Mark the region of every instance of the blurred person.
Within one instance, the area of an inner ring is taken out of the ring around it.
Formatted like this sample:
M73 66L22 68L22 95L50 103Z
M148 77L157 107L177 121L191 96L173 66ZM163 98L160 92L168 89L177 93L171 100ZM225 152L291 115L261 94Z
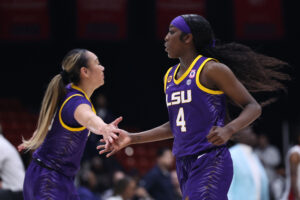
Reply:
M275 168L281 161L281 156L279 150L276 146L270 144L268 136L264 134L259 134L258 137L258 144L254 151L258 156L266 170L268 177L269 181L272 182L273 182L276 176Z
M284 200L300 200L300 130L296 135L296 136L294 140L296 144L290 148L288 152L287 151L286 162L286 184L285 191L281 199Z
M89 160L86 160L85 163L89 163L88 164L91 170L95 173L97 180L97 191L101 193L103 193L110 188L111 188L113 180L112 175L115 171L119 171L123 168L121 168L119 163L115 161L115 157L113 160L113 158L105 159L105 157L103 156L95 156Z
M285 190L286 185L285 176L286 176L285 172L285 168L283 163L282 163L277 166L276 165L275 172L276 174L274 179L271 183L270 181L270 193L272 194L272 198L275 200L281 200L281 198Z
M175 199L175 189L172 183L170 172L174 163L174 158L172 154L172 151L168 148L161 148L157 150L157 159L156 164L144 177L141 182L141 185L147 190L151 197L155 199L156 200Z
M85 161L90 163L90 169L95 173L97 181L97 191L101 193L109 188L111 183L109 171L109 169L105 168L103 158L102 158L98 156L95 156L90 160Z
M104 122L109 123L113 121L114 117L113 113L112 112L108 107L108 104L106 95L104 93L100 93L96 96L95 101L95 106L96 114L101 118L102 118Z
M88 169L85 169L81 171L79 177L79 186L77 190L80 200L101 200L100 195L97 195L96 191L97 182L96 175L92 171Z
M290 80L288 75L278 71L278 69L287 67L288 64L275 58L269 57L255 52L247 46L236 43L229 43L221 44L216 42L213 31L208 21L200 15L186 14L174 18L169 27L169 31L165 38L165 48L169 58L178 58L180 63L168 69L164 77L164 88L169 116L169 122L153 129L138 133L131 134L122 132L116 142L110 145L100 145L96 148L101 149L100 154L108 152L107 157L112 155L119 150L131 144L150 142L173 138L173 153L176 158L177 173L182 193L184 199L227 199L227 194L233 175L232 161L226 144L233 134L246 127L259 117L261 113L261 107L249 92L265 92L285 90L285 86L279 80ZM238 116L225 124L225 115L231 112L226 112L226 102L230 102L242 109ZM274 99L263 99L261 104L266 105Z
M95 113L94 107L90 101L90 97L94 91L96 89L104 84L104 68L100 63L97 56L93 53L84 49L74 49L67 53L62 62L62 72L54 77L49 84L42 102L37 128L32 137L28 140L23 140L23 143L19 146L19 150L36 150L33 154L33 160L30 164L26 172L23 192L25 200L40 199L60 199L69 200L79 199L74 183L74 177L80 166L80 160L90 131L96 134L103 135L104 139L108 144L118 137L116 134L122 131L115 126L123 119L119 118L110 124L107 124L99 117Z
M2 131L2 127L0 123L0 199L3 200L19 200L23 199L22 191L23 189L23 184L25 175L25 171L23 163L21 158L16 148L3 136Z
M140 185L138 185L135 191L135 196L134 194L133 200L156 200L154 199L153 199L144 187Z
M113 189L118 181L122 179L126 176L124 172L119 170L118 170L112 173L112 183L111 187L103 192L101 196L103 198L101 199L106 199L113 196Z
M252 128L251 127L247 127L235 135L234 139L237 143L229 149L232 158L233 164L233 178L228 194L228 199L231 200L270 200L269 189L269 183L267 175L265 170L261 162L255 153L253 149L257 142L257 137Z
M118 181L114 187L114 195L111 197L107 198L107 200L132 200L133 196L134 197L136 189L136 181L130 177L129 176L125 176L125 177Z
M180 185L178 179L176 170L172 170L170 174L171 174L171 180L173 185L175 189L175 199L173 200L181 200L182 198L182 194L180 189Z

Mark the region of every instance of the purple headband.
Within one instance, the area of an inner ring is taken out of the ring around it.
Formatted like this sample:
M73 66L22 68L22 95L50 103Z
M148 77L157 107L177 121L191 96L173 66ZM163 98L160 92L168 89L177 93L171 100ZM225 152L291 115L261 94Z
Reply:
M189 27L182 16L178 16L171 21L171 25L172 25L177 28L181 30L182 32L187 33L191 33L191 31Z

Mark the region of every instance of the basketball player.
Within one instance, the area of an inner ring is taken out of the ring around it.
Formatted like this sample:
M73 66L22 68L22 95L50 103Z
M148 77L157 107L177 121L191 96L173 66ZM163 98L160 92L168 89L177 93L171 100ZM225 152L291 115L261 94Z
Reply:
M139 133L127 134L121 133L115 143L111 145L100 145L96 148L101 149L100 154L109 152L106 156L110 156L120 149L131 144L142 143L174 138L173 153L176 157L176 167L182 193L183 199L196 200L202 199L219 200L226 200L233 173L232 160L226 144L233 134L246 127L261 115L261 107L244 86L253 91L271 91L285 87L279 82L273 79L286 79L288 77L272 70L274 66L285 66L285 63L276 59L255 53L249 48L243 45L234 43L219 45L215 45L215 38L209 22L200 15L189 14L176 17L170 24L168 33L165 38L165 48L169 58L178 58L180 62L167 70L164 79L164 87L169 117L169 122L150 130ZM226 107L226 101L227 97L243 110L237 117L225 125ZM243 81L244 85L239 81Z
M33 159L26 172L23 190L25 200L42 200L46 199L57 200L70 200L79 199L74 184L74 177L78 170L80 165L80 160L82 156L88 136L89 131L103 136L104 140L109 143L116 139L121 130L116 128L117 124L123 119L118 118L111 124L104 123L102 119L96 115L92 103L89 101L93 91L104 84L104 67L100 64L96 55L88 50L82 49L74 49L67 54L62 63L62 73L55 76L49 84L43 100L36 131L30 139L19 146L19 150L36 150L33 154Z

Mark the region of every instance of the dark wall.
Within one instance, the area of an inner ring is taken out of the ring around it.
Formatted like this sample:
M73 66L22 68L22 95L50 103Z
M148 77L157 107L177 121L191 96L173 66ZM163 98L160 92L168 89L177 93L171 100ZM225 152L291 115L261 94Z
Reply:
M37 111L46 87L51 78L61 70L60 63L66 52L73 48L86 48L96 53L105 67L105 86L95 92L105 92L108 96L110 107L116 115L124 116L124 125L140 127L142 129L149 128L167 121L167 114L163 89L163 75L170 65L175 64L176 60L168 59L163 46L163 41L157 40L155 36L155 1L129 0L128 11L128 36L126 40L120 41L86 41L75 39L75 1L58 1L50 0L49 4L51 24L51 39L41 42L8 42L2 41L0 45L1 65L0 75L1 73L1 97L17 97L30 109ZM282 59L288 62L294 67L292 73L294 80L288 84L288 95L282 95L277 102L265 108L262 116L258 121L259 127L272 136L273 142L280 143L281 133L281 121L288 120L294 124L299 116L300 105L298 107L299 98L297 94L299 83L299 69L296 62L299 42L297 28L299 15L294 4L290 1L283 1L284 19L286 33L284 39L277 41L238 41L250 46L259 52ZM207 17L214 29L218 38L224 41L234 41L233 30L234 26L231 1L224 1L210 0L207 7L208 13Z

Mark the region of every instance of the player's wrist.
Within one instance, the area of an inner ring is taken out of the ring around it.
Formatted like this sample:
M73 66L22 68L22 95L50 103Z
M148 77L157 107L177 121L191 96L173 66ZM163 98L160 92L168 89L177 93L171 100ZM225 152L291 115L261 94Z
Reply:
M225 133L230 137L232 137L237 131L233 126L229 125L228 125L224 127L225 129Z
M140 136L138 134L134 133L128 133L128 145L135 144L139 143L140 141Z

